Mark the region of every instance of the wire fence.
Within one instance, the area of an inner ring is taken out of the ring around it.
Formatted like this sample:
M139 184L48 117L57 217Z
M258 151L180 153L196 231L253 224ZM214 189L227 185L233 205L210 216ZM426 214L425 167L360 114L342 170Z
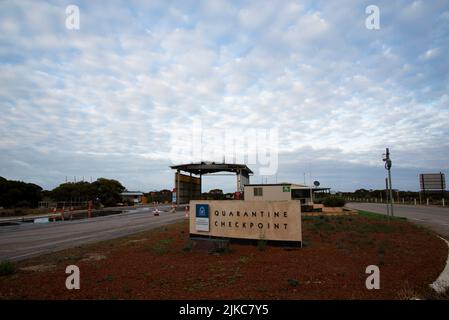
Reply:
M43 209L45 208L52 209L50 208L63 209L72 209L74 210L87 209L88 205L88 201L66 201L56 202L41 201L38 205L39 209Z
M393 202L394 204L417 205L426 205L441 206L445 207L448 206L448 198L442 198L438 199L433 197L426 197L416 198L404 197L394 198ZM354 202L375 203L389 203L386 198L366 197L344 197L347 202Z

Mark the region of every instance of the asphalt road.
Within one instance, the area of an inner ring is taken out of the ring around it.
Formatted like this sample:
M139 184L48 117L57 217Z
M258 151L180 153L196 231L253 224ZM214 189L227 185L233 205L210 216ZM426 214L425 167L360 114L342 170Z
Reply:
M0 227L0 260L7 260L16 261L51 252L57 251L84 244L96 242L120 237L146 230L156 228L174 222L185 219L185 215L184 211L179 211L175 213L161 212L159 216L154 215L151 208L142 208L125 213L88 219L56 222L43 224L25 223L20 225ZM169 208L159 207L160 211Z
M398 205L394 205L394 215L407 218L411 221L429 228L443 236L447 239L449 239L449 208L431 207L424 206L402 205L396 204ZM378 213L386 214L386 204L366 203L348 203L346 206L350 208Z

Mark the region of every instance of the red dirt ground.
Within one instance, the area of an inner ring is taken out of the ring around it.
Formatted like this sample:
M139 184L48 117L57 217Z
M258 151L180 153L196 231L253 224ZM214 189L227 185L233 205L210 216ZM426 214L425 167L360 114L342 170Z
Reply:
M21 262L17 266L19 271L13 275L0 277L0 299L401 299L429 296L428 284L432 283L443 269L448 251L445 243L431 232L402 220L388 220L370 216L362 216L327 218L304 218L303 223L304 248L292 249L276 247L233 244L229 253L213 254L192 247L188 237L188 221L128 237L67 250ZM72 264L78 265L81 273L81 290L67 290L65 286L65 267ZM380 268L380 290L367 290L365 286L365 268L372 263ZM43 265L32 271L20 268Z

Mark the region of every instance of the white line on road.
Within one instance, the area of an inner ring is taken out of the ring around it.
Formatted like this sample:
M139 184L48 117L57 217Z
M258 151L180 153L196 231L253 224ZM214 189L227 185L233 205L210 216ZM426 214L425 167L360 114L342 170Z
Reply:
M434 283L430 284L430 287L440 294L445 292L449 287L449 254L448 256L445 268ZM448 246L449 248L449 242L445 239L441 237L440 237Z

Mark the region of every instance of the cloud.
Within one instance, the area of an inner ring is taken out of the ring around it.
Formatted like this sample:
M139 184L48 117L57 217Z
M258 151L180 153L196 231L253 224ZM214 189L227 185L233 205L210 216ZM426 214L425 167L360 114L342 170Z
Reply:
M256 2L203 1L190 6L182 2L152 1L148 3L119 1L103 2L79 1L81 29L73 32L65 28L65 4L54 1L0 2L0 165L0 176L34 181L49 189L64 181L65 176L109 176L122 179L128 189L172 188L172 179L169 168L172 134L182 126L187 132L196 119L202 122L205 136L211 129L233 130L279 128L279 164L278 181L302 180L302 173L310 171L325 184L337 189L351 189L357 186L383 187L383 174L380 156L386 146L390 147L394 156L394 167L402 174L394 181L403 188L418 189L414 176L421 170L448 171L449 98L449 59L447 55L449 35L447 26L449 6L445 1L405 3L401 1L379 1L381 29L374 31L365 28L365 8L368 4L347 0L335 2L324 1L299 3L292 1ZM231 192L235 181L217 179ZM254 182L263 179L256 174Z
M439 48L433 48L428 50L425 53L419 57L426 60L432 59L436 57L440 54L440 52Z

